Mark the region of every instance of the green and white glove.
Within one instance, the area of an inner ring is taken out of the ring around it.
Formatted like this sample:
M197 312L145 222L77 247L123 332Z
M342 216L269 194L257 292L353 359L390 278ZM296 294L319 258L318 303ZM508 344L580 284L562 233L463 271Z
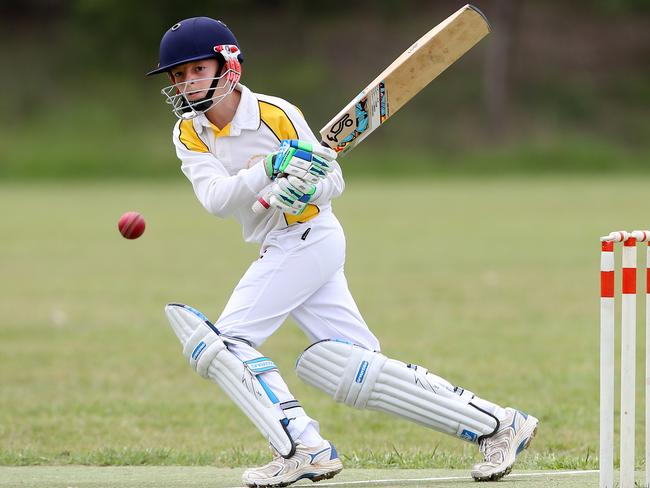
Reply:
M278 151L270 154L265 158L264 165L267 175L272 181L281 176L292 175L298 177L308 183L315 184L318 180L326 177L334 169L332 162L337 156L336 151L320 145L314 145L310 142L299 140L283 140Z
M316 185L305 181L292 175L288 175L290 176L277 178L276 183L272 186L268 195L270 205L277 208L286 213L294 215L300 215L305 209L316 191Z

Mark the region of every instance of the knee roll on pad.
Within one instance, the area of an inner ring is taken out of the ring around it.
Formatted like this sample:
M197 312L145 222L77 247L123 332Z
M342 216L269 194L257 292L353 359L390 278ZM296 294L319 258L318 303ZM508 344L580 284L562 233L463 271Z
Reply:
M423 425L440 432L452 435L476 443L483 437L491 435L498 429L499 423L496 417L480 409L470 402L474 395L469 391L454 387L446 381L430 373L424 368L388 358L381 354L350 343L336 340L326 340L315 343L305 350L297 361L296 372L303 381L325 392L337 401L361 409L365 408L389 413Z
M277 451L284 457L291 457L295 452L295 443L287 431L288 419L284 411L290 409L294 416L305 413L297 402L288 402L286 406L280 405L278 400L259 374L278 369L270 359L262 357L243 362L228 350L227 343L239 341L221 335L205 316L191 307L180 304L170 304L165 307L165 312L171 326L183 346L183 353L188 359L191 366L198 374L217 383L248 417Z

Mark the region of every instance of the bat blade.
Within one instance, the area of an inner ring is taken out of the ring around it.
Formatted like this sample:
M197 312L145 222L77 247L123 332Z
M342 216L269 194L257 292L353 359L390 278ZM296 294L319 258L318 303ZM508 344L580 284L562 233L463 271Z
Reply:
M320 130L322 144L335 150L341 155L351 150L395 113L440 74L468 51L490 32L490 26L485 16L476 8L467 4L431 30L412 45L391 64L339 113Z

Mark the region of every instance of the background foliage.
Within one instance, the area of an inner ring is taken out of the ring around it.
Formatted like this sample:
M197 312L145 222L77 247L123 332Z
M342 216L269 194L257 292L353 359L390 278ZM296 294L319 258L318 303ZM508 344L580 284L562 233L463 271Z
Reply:
M246 57L243 81L255 91L285 97L300 107L315 131L413 41L464 3L459 1L408 1L317 2L242 0L177 2L145 0L135 3L103 0L33 0L3 4L1 13L0 52L11 72L4 77L5 95L0 100L0 108L7 116L0 121L0 178L178 177L178 164L171 149L170 130L173 120L158 92L164 80L143 77L157 62L158 42L163 32L179 19L204 14L225 20L236 34ZM476 3L492 21L493 34L436 81L349 158L355 164L345 165L348 176L388 173L398 160L401 175L455 173L647 171L650 151L650 7L642 0L608 0L565 2L543 1L487 0Z

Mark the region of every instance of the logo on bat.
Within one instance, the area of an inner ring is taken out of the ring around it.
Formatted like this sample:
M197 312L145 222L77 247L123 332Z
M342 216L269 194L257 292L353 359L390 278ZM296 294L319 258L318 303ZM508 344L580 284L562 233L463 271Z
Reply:
M347 113L340 119L331 127L330 132L327 136L327 140L339 143L338 137L345 127L353 126L354 122L348 113Z
M368 99L363 97L355 106L356 127L352 133L351 133L340 142L335 149L338 152L344 150L348 144L354 140L360 135L367 130L369 124Z

